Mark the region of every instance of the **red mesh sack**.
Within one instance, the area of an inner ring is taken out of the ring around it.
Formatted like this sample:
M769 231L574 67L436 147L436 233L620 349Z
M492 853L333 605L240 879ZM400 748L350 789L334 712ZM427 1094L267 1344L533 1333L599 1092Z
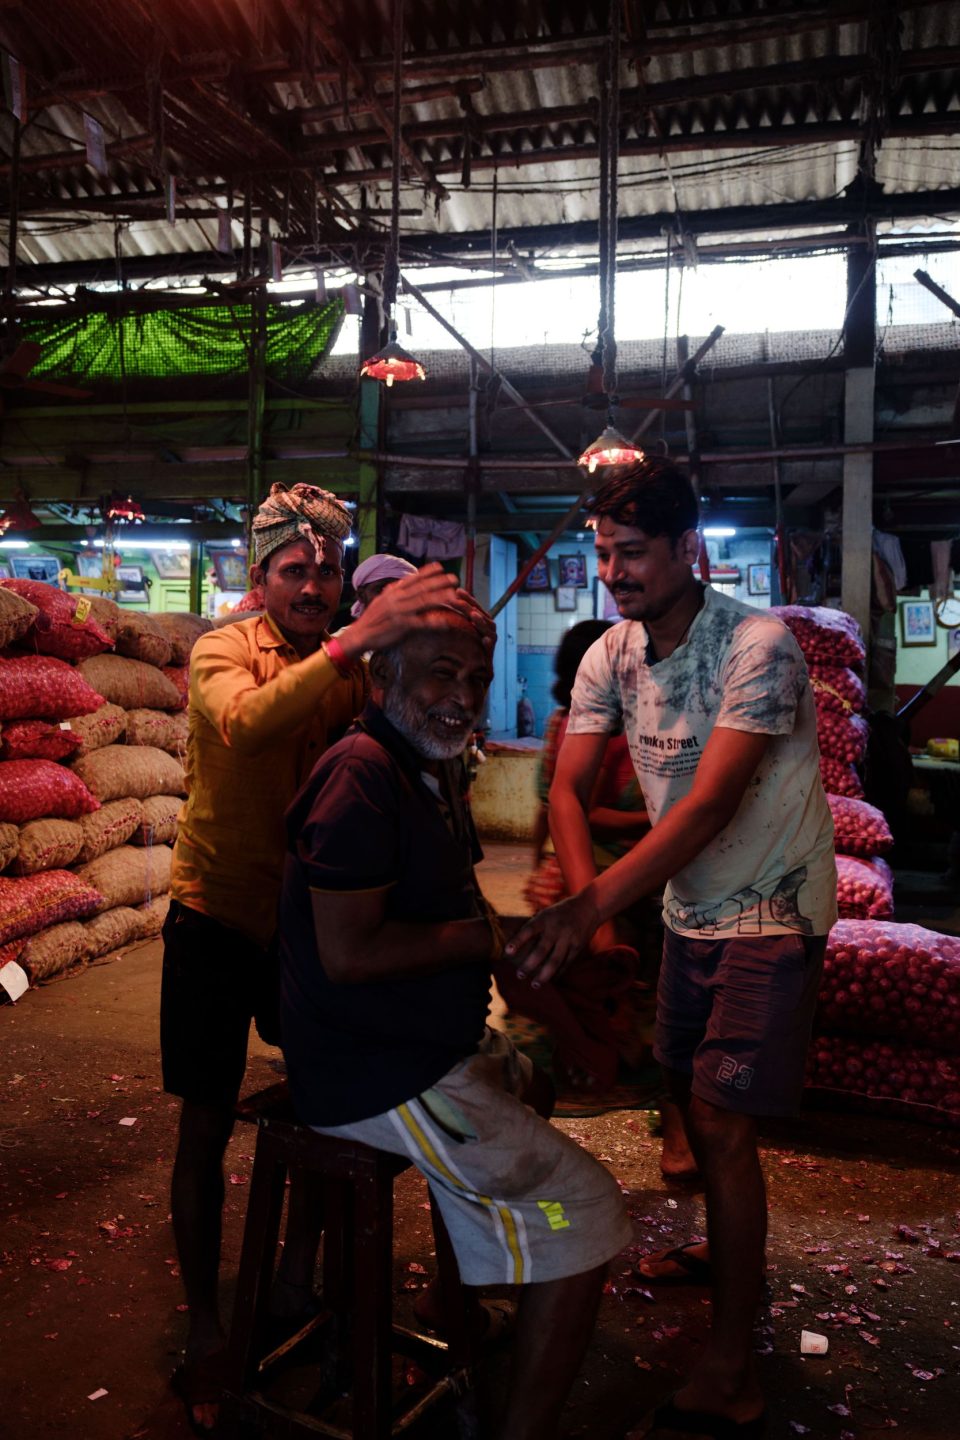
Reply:
M955 1051L960 1033L960 939L915 926L880 920L840 920L829 934L819 998L819 1028L861 1035L878 1035Z
M850 669L845 667L809 664L809 672L817 708L848 715L863 710L866 698L866 688L862 680Z
M825 757L850 764L861 763L865 756L869 737L869 726L862 717L854 715L841 715L829 710L817 710L817 733L821 754Z
M4 721L25 718L59 720L92 713L104 704L104 699L75 668L61 660L46 656L26 656L13 659L0 658L0 718Z
M250 612L261 612L266 607L262 587L257 586L245 594L232 608L230 613L234 614Z
M44 582L25 580L2 580L1 584L38 608L38 614L28 641L41 653L67 660L79 660L111 648L111 639L93 617L89 600L85 597L70 595Z
M828 794L827 799L834 822L835 836L835 848L838 854L854 855L869 858L883 853L892 848L894 841L885 817L879 809L865 801Z
M855 620L844 612L823 607L783 606L770 608L769 614L781 620L794 635L809 664L843 667L862 663L866 657L860 630Z
M72 819L99 809L99 802L76 773L64 766L43 759L37 760L0 761L0 820L22 824L31 820L47 817Z
M806 1084L811 1090L823 1092L819 1098L847 1107L902 1115L912 1119L937 1124L960 1125L960 1063L955 1056L941 1054L931 1049L831 1035L819 1035L812 1040L808 1058Z
M174 684L180 697L180 703L177 708L183 710L187 709L189 698L190 668L188 663L183 665L163 667L162 673Z
M60 922L81 918L94 913L102 906L103 897L96 889L66 870L50 870L39 874L15 879L0 876L0 945L38 932Z
M53 760L62 760L73 754L81 747L81 737L73 732L66 721L53 724L44 720L23 720L4 724L0 744L0 759L7 760L38 758Z
M893 896L893 874L888 864L879 857L869 860L841 855L836 858L838 877L838 908L841 919L891 919L894 913Z
M853 765L820 755L820 772L824 790L829 794L858 799L862 799L865 793L859 776Z

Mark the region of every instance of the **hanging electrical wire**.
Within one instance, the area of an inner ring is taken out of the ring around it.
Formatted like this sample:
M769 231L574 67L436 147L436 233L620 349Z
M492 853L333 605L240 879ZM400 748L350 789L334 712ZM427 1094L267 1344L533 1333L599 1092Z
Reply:
M402 57L404 41L403 0L394 0L393 17L392 169L390 231L384 266L382 295L384 318L388 331L388 343L361 365L360 376L381 380L389 387L396 381L425 380L425 372L422 365L397 343L396 314L396 297L399 279L399 226L400 202Z
M581 455L578 462L592 474L598 467L633 463L643 457L643 452L626 440L616 428L617 390L617 356L615 332L615 293L618 228L618 175L620 104L620 0L610 0L608 42L601 71L599 90L600 167L599 248L600 308L598 324L602 387L606 408L606 424L601 434Z

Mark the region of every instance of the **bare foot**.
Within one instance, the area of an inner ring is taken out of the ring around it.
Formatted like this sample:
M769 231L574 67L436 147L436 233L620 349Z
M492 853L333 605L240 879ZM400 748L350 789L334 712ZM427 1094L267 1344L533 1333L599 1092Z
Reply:
M662 1138L662 1148L660 1166L662 1175L669 1180L691 1180L698 1177L698 1167L688 1143L682 1113L678 1105L671 1101L663 1100L660 1105L660 1126Z

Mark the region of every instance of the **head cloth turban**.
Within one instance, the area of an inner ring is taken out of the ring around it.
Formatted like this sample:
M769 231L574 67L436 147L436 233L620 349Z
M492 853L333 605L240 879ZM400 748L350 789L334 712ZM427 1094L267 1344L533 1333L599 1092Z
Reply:
M358 591L363 586L386 580L398 580L417 573L417 567L402 558L386 554L376 554L369 557L358 565L352 576L353 588ZM358 598L351 609L351 615L355 618L362 614L365 607L363 600Z
M351 529L352 518L348 509L332 494L314 485L299 483L289 488L281 482L276 482L257 511L253 521L254 562L260 564L277 549L300 538L310 541L318 564L325 562L327 541L335 544L338 556Z

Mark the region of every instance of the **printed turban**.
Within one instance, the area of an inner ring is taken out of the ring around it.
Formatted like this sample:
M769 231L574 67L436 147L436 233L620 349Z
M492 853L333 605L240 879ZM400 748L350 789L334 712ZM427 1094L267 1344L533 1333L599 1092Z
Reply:
M288 487L279 481L273 485L267 498L259 507L253 521L254 559L258 565L277 549L299 538L305 538L311 543L318 565L325 561L327 544L335 545L338 558L352 525L351 513L333 494L313 485L300 483Z

